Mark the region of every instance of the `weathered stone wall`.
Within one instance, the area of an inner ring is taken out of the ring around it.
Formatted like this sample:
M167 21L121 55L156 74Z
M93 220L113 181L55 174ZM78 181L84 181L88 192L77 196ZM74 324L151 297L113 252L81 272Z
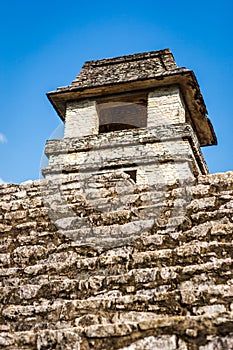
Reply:
M152 144L149 143L145 145L139 144L128 145L128 148L123 145L111 145L102 149L97 148L86 152L76 152L51 156L49 163L51 167L57 167L61 165L71 167L73 167L78 172L79 168L83 171L90 170L99 172L99 171L110 167L115 168L122 166L127 169L131 168L132 164L137 167L142 164L145 172L149 175L146 181L152 184L162 182L169 176L171 178L170 182L174 182L174 179L185 179L193 176L190 168L188 162L191 161L192 150L188 141L177 140L175 141L159 142ZM170 164L169 163L161 164L158 159L163 157L170 159L174 157L178 158L183 163L187 163L178 165L178 162Z
M113 169L123 168L129 171L132 167L138 171L138 175L137 182L153 184L166 182L168 185L178 179L182 180L196 176L200 174L207 174L208 170L199 147L198 141L190 125L185 123L179 123L175 124L171 124L165 128L163 125L151 128L144 128L126 131L127 130L95 135L90 135L77 139L69 139L69 144L65 139L61 140L52 140L47 142L46 153L49 159L49 167L43 171L46 178L52 178L67 173L74 173L91 171L97 173ZM145 174L141 177L141 169Z
M64 137L68 138L73 137L83 137L83 136L96 134L98 133L99 123L96 107L95 101L86 100L84 101L75 101L67 103L66 112L66 121L65 126Z
M75 349L90 350L119 349L123 350L166 349L174 350L197 349L205 350L220 349L231 349L233 345L233 267L232 245L233 223L233 172L202 176L194 183L184 183L181 188L178 183L168 186L137 185L122 172L86 176L82 174L60 180L31 182L19 185L0 185L1 274L0 347L7 349Z
M156 127L159 125L163 125L181 123L185 123L185 106L181 95L178 86L171 86L163 88L157 89L149 93L148 98L148 127Z
M177 85L173 86L158 88L148 94L147 99L148 99L147 120L145 127L156 127L159 125L163 125L181 123L185 123L185 106L179 89ZM66 109L65 130L64 137L82 137L88 135L99 134L99 123L100 123L95 101L86 100L84 101L76 101L68 102ZM137 119L137 115L143 114L137 110L135 113L135 117L129 109L130 105L122 102L122 108L121 113L118 108L117 118L112 120L107 118L103 118L102 123L113 122L124 123L127 119L127 123L137 127L143 127ZM146 108L145 106L141 106L142 109ZM133 115L128 116L129 112Z
M154 103L160 99L163 105L167 103L167 108L162 107L165 113L165 120L167 120L167 116L172 113L173 123L182 119L182 114L179 110L184 108L183 104L178 95L167 91L166 90L164 99L156 95L158 91L177 86L181 92L182 98L185 102L188 120L195 130L201 146L212 145L217 143L216 136L210 121L207 117L207 110L197 81L193 71L182 67L178 67L170 50L165 50L143 53L95 61L85 62L81 71L71 85L59 88L47 94L54 107L64 122L66 119L66 110L71 101L79 101L89 99L101 102L113 102L125 100L126 95L130 93L132 98L127 102L138 103L142 106L146 106L146 94L150 91L156 90L155 97L152 93ZM135 126L145 127L145 123L144 111L138 109ZM175 106L171 106L166 96L170 93L171 97L175 102ZM144 94L143 98L135 101L135 95ZM138 123L138 118L142 111L143 123ZM118 109L117 115L122 115L123 111ZM179 117L175 116L178 109ZM156 109L157 111L161 108L157 105ZM163 114L158 113L163 120Z

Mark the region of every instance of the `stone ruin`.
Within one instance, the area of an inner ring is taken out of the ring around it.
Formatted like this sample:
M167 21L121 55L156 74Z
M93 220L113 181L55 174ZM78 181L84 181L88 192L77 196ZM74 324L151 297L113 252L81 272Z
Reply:
M48 166L43 169L44 179L20 184L5 184L0 186L0 255L1 271L0 298L0 349L115 350L192 350L233 349L233 254L232 245L233 223L233 172L209 174L200 147L213 145L217 142L196 77L191 69L178 68L170 49L88 62L71 85L48 93L48 98L65 124L64 138L47 141L45 152L48 158Z

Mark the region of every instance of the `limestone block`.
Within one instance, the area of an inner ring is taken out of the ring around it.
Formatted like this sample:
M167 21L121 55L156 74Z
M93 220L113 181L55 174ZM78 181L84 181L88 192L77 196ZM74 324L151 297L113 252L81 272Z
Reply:
M120 350L159 350L163 349L170 350L175 350L177 349L176 344L176 336L172 335L165 335L158 337L152 336L146 337L137 341L133 343L129 346L119 349Z
M207 344L203 346L200 346L199 350L212 350L216 349L223 350L232 349L233 347L233 333L230 333L229 335L221 337L214 337L209 336L208 339L209 340Z
M7 232L11 231L12 227L11 225L8 225L0 223L0 231L1 233L6 232Z
M86 100L79 102L76 101L67 103L66 114L65 129L64 136L65 138L84 137L82 136L97 134L98 132L98 117L96 107L96 103L93 101Z
M46 248L40 245L35 245L33 246L22 246L18 247L14 250L12 255L14 262L20 265L23 264L28 264L31 260L34 261L38 259L42 258L46 255L47 251Z
M218 313L223 313L227 311L225 306L221 304L216 304L212 305L208 305L200 307L193 307L193 311L195 315L199 315L208 314L208 315Z
M15 197L21 199L26 197L27 196L27 192L24 190L20 190L22 191L19 191L15 193Z
M6 220L13 221L26 218L27 214L27 212L23 210L19 210L17 211L7 212L4 217L5 217Z
M80 350L81 339L79 335L76 331L72 329L64 330L60 329L62 330L46 330L39 333L37 337L36 348L36 349L40 350L52 348L55 349L64 349L71 350L75 349L76 350Z
M85 332L88 338L99 337L120 336L124 336L131 333L135 330L137 329L137 325L134 323L116 323L114 324L94 325L86 328Z
M178 86L170 86L168 87L160 88L153 91L149 93L148 98L148 118L147 125L150 129L150 127L155 127L159 125L165 125L177 123L185 123L185 106L181 95Z
M5 347L12 346L14 343L14 335L12 334L7 333L9 334L2 334L0 337L0 345L1 347Z
M6 254L0 254L0 266L5 266L10 265L11 260L10 259L10 254L8 253L4 253Z
M215 205L216 199L213 195L213 197L202 198L191 201L193 202L189 205L188 205L187 209L190 209L193 213L197 212L201 210L210 210L215 208Z

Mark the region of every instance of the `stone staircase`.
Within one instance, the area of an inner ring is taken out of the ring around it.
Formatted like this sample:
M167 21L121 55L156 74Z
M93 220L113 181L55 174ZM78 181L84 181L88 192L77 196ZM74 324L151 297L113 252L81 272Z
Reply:
M0 228L1 236L0 247L1 277L0 298L1 302L0 317L0 347L6 349L95 349L148 350L161 349L173 350L198 349L204 350L219 349L233 349L233 188L233 172L199 177L196 183L150 186L134 184L127 174L120 172L96 175L92 178L83 174L74 176L67 180L29 182L21 185L0 185Z

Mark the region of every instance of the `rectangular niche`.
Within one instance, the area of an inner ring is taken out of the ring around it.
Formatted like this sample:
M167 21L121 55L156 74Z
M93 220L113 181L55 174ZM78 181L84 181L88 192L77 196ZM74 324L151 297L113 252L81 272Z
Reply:
M108 132L129 129L142 128L147 126L147 94L142 94L134 95L126 95L117 97L113 97L105 100L97 101L97 110L99 121L99 133L103 133Z

